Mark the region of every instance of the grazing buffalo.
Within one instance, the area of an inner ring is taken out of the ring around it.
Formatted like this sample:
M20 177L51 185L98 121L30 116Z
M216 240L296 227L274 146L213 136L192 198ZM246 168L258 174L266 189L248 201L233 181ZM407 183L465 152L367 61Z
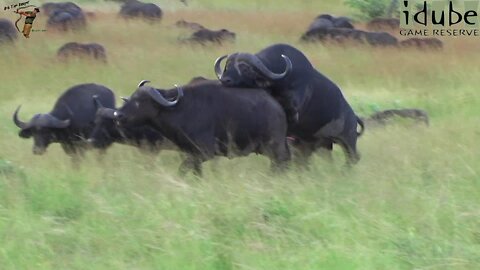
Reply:
M408 38L410 39L402 40L399 44L400 46L406 48L415 48L423 50L433 49L434 50L438 50L443 48L443 42L440 40L436 38Z
M346 17L335 17L331 15L327 14L323 14L318 16L317 16L313 22L309 25L308 31L311 31L315 29L324 29L339 28L354 29L354 26L352 24L350 19Z
M97 43L92 43L84 44L75 42L71 42L63 45L57 52L57 57L61 60L67 60L71 58L84 58L102 61L103 62L107 62L106 52L105 48L101 45Z
M367 25L367 29L373 31L388 31L390 32L399 30L400 26L400 20L395 18L373 18Z
M175 25L178 27L185 28L197 31L200 30L205 29L205 27L200 24L193 22L189 22L184 20L180 20L175 23Z
M42 5L42 7L46 14L48 18L47 23L47 28L51 30L65 31L76 30L80 30L86 28L86 16L82 9L74 3L70 2L64 2L62 3L46 3Z
M275 44L264 49L256 54L242 53L236 53L219 57L216 61L214 66L217 76L223 85L230 87L260 87L269 90L285 109L289 120L289 127L288 134L301 142L297 145L305 161L317 147L322 147L331 150L333 142L340 144L346 153L348 164L354 164L360 159L356 149L357 138L361 133L357 133L357 124L361 125L363 133L363 123L356 115L344 97L337 85L315 69L303 53L290 45L282 44ZM227 58L225 67L222 72L221 61Z
M139 18L144 19L150 21L158 21L162 19L163 13L160 7L155 4L151 3L144 3L137 0L130 0L121 5L120 16L126 19Z
M369 117L364 120L367 126L374 125L384 125L394 118L398 117L403 118L409 118L419 122L423 123L428 126L429 124L429 118L427 112L423 110L417 109L391 109L382 111L373 114Z
M180 149L188 155L180 167L180 172L184 173L189 169L194 169L195 174L201 174L201 163L218 155L230 157L234 155L247 155L251 153L258 153L266 155L272 160L273 168L283 167L290 158L290 154L286 140L287 126L283 109L266 91L259 89L224 88L218 81L204 80L198 80L194 83L168 90L159 90L147 85L147 81L143 81L139 84L138 88L124 105L116 113L116 118L121 126L138 126L149 124L160 132Z
M97 109L95 117L95 125L89 137L88 141L94 148L104 149L115 143L125 144L134 146L151 153L158 153L161 149L165 149L166 140L164 138L161 133L149 126L145 126L130 128L123 128L116 125L114 113L117 112L115 108L104 107L100 100L95 95L94 99Z
M342 44L346 43L351 42L359 44L365 44L373 46L392 46L394 47L398 45L398 41L395 37L388 33L384 32L369 32L353 29L334 28L330 29L324 29L318 28L307 32L302 36L302 40L305 41L333 42Z
M212 43L216 43L221 44L224 42L232 42L236 39L236 34L225 29L223 29L215 31L207 29L202 29L193 33L191 37L185 40L186 41L190 42L194 42L202 44L205 44L209 42Z
M12 44L18 37L18 33L13 24L8 20L4 19L0 19L0 45L5 44Z
M51 112L43 114L37 114L28 122L23 122L18 118L19 106L12 117L14 122L20 129L19 136L23 138L34 138L33 154L43 154L51 143L60 143L64 151L69 155L73 157L82 153L87 144L85 140L91 132L94 126L94 121L96 112L96 108L93 97L96 96L99 101L107 107L114 108L115 104L114 95L112 91L104 86L96 84L81 84L70 88L61 95L55 104Z

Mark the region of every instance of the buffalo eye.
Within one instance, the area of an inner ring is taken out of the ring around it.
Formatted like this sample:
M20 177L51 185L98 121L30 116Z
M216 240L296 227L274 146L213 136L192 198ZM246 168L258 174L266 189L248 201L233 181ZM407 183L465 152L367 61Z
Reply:
M32 136L32 132L29 130L22 130L19 132L19 136L23 138L30 138Z

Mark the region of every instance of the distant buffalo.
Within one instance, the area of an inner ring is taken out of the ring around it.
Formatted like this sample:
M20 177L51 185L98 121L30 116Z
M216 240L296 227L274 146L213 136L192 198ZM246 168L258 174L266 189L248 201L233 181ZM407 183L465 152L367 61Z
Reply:
M121 17L128 19L135 18L140 18L152 21L158 21L162 19L163 13L160 7L155 4L151 3L144 3L137 0L129 0L123 4L119 13Z
M105 48L101 45L97 43L93 43L85 44L75 42L71 42L64 45L59 49L57 53L57 57L61 60L67 60L73 58L84 58L102 61L103 62L107 62L106 52Z
M197 31L200 30L205 29L205 27L200 24L193 22L189 22L184 20L180 20L175 23L175 24L178 28L179 27L185 28Z
M35 114L29 122L24 122L19 119L18 114L20 107L18 107L13 116L13 120L16 126L20 128L19 136L23 138L34 138L33 154L43 154L51 143L60 143L64 151L69 155L73 157L77 157L82 154L84 150L88 145L86 141L94 126L95 115L97 109L95 105L93 97L96 97L104 105L111 108L115 108L115 101L113 92L105 86L90 83L92 84L83 84L74 86L66 90L57 100L52 110L48 113Z
M419 122L423 123L428 126L429 124L429 118L427 112L423 110L417 109L390 109L388 110L380 111L373 114L369 117L364 119L367 126L375 125L385 125L393 119L397 117L402 118L409 118Z
M443 42L440 40L436 38L410 38L400 42L399 45L402 47L406 47L422 49L442 49L443 47Z
M48 18L47 23L47 28L60 31L80 30L85 28L87 23L85 14L81 8L75 4L71 2L64 2L62 3L45 3L42 7L46 14Z
M335 17L331 15L327 14L324 14L317 16L313 22L309 25L308 31L310 31L316 29L322 29L341 28L354 29L354 27L351 22L351 19L350 19L346 17Z
M10 21L5 19L0 19L0 45L5 44L10 44L14 42L18 37L18 32Z
M202 29L193 33L191 37L190 37L183 41L192 42L203 44L210 43L216 43L221 44L224 42L231 42L235 41L236 37L235 33L225 29L223 29L215 31L207 29Z
M307 32L307 33L302 36L302 41L309 41L332 42L339 43L341 44L350 42L360 44L365 44L373 46L397 46L398 42L397 38L388 33L384 32L368 32L360 30L352 29L343 29L339 28L327 29L318 29L318 28Z
M373 31L395 31L399 30L400 26L400 21L399 19L391 18L375 18L370 21L367 25L367 29Z

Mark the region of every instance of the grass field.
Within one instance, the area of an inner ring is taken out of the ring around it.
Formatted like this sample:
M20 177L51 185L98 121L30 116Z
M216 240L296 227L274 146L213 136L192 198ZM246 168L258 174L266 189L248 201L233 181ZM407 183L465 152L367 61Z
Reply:
M314 17L322 12L349 15L353 12L337 1L262 1L252 0L242 1L198 0L185 7L175 1L157 1L166 7L164 20L158 25L118 20L115 15L118 6L92 1L79 2L99 14L85 32L73 34L33 33L29 40L19 39L14 48L0 47L0 269L353 269L480 269L480 68L479 39L445 38L445 49L440 52L313 45L299 44L298 39ZM343 170L344 155L337 146L334 150L335 163L331 164L316 156L309 171L294 168L279 177L269 173L269 161L259 155L230 160L222 158L204 164L205 178L197 179L190 175L183 179L176 174L181 158L177 152L164 151L157 157L148 156L131 147L115 145L100 162L96 152L89 152L80 169L75 170L58 145L51 145L44 156L34 156L31 151L32 141L19 138L11 116L17 105L23 104L20 119L27 120L35 113L49 111L59 94L74 84L92 82L107 85L120 96L128 96L141 79L150 79L153 85L164 88L183 83L195 76L214 78L213 62L219 55L236 51L255 52L275 42L287 42L303 50L318 69L337 83L357 113L365 116L375 109L414 107L425 109L431 117L431 127L425 127L405 121L384 128L370 129L359 139L360 163L350 171ZM226 28L237 33L237 43L218 47L178 45L177 38L189 33L171 26L181 18L215 29ZM68 65L55 61L56 50L68 41L99 42L107 48L109 65L80 61ZM15 19L14 14L1 13L0 17ZM35 27L41 28L46 22L40 17Z

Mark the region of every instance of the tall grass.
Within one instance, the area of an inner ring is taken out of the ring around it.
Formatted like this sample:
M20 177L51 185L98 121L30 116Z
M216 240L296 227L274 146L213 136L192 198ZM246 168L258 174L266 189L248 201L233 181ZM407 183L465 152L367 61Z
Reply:
M20 39L13 48L0 47L0 269L449 269L477 269L480 265L480 159L479 155L480 76L478 42L473 39L446 39L443 52L430 52L356 47L346 48L298 43L298 38L318 12L334 10L349 12L335 2L299 1L287 8L287 1L281 1L277 8L257 10L253 1L237 2L227 10L225 1L192 1L193 7L172 9L158 25L117 20L114 14L104 11L85 32L75 34L33 33L30 40ZM266 158L254 155L232 160L221 158L204 164L205 178L197 179L190 175L182 179L176 172L182 156L172 151L165 151L156 157L145 155L130 147L115 144L103 158L92 150L76 171L58 145L52 145L43 157L31 154L32 141L20 139L10 117L17 105L22 103L21 119L27 119L35 113L49 111L57 97L67 88L77 83L94 82L108 86L120 96L128 96L140 80L149 78L156 87L169 87L175 83L185 83L194 76L214 78L213 61L220 55L235 51L254 52L274 42L288 42L303 50L318 69L337 83L358 114L370 114L374 108L415 107L426 109L431 117L431 126L427 128L404 121L384 128L370 129L359 139L360 163L350 171L343 170L343 153L335 147L333 164L315 156L309 171L294 167L284 175L271 175ZM237 43L218 47L178 45L177 38L189 34L172 26L180 18L201 23L212 28L227 28L237 32ZM109 63L104 65L79 60L69 65L55 61L55 52L64 42L101 42L107 49ZM276 6L273 1L266 1L260 5ZM38 28L45 23L39 17Z

